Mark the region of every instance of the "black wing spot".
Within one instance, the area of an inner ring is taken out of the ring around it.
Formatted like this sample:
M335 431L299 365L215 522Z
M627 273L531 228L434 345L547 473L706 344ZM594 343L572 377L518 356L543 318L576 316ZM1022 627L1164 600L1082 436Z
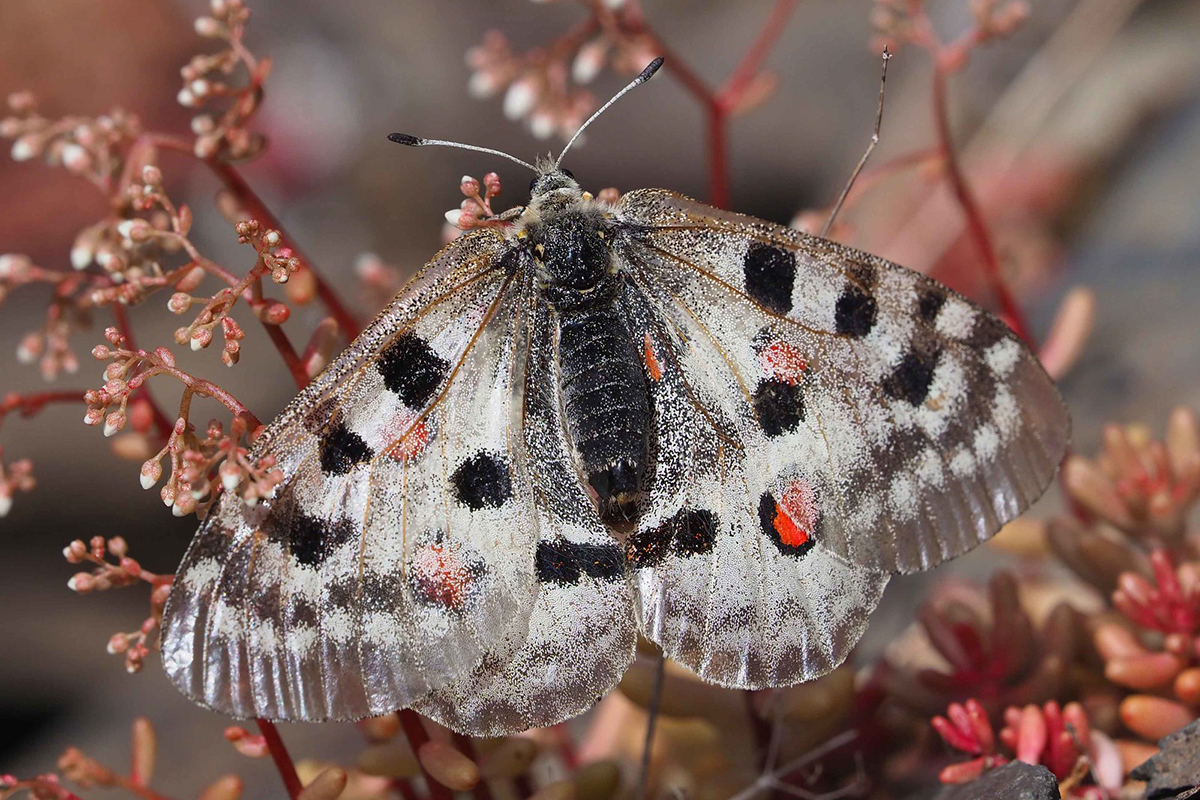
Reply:
M797 425L805 419L805 408L802 387L798 384L776 379L761 381L753 396L753 406L760 424L770 438L795 430Z
M668 522L672 527L674 550L683 557L706 554L714 548L718 528L716 515L712 511L704 509L682 509Z
M744 273L746 289L749 296L769 311L782 315L786 314L792 308L792 295L796 272L796 258L794 253L777 245L755 242L748 250L744 258Z
M599 580L613 580L623 575L624 560L620 549L615 545L575 544L567 543L574 551L574 556L583 572L590 577Z
M498 508L512 496L511 481L507 467L503 460L493 454L481 451L459 465L451 477L457 499L473 510L479 510L486 507Z
M315 516L298 513L292 519L288 537L289 552L302 565L312 567L319 566L330 557L337 547L352 539L356 534L354 522L346 518L342 518L333 523Z
M448 373L451 365L413 331L407 331L395 339L381 354L377 362L377 367L387 388L398 395L405 404L412 408L421 408L425 406Z
M560 585L575 585L581 577L580 566L570 548L570 543L563 540L552 542L540 541L536 549L535 563L538 580L542 583L554 583Z
M877 316L877 303L868 291L855 284L849 284L835 303L835 325L837 333L856 338L864 337L874 328Z
M890 375L883 381L883 389L890 396L898 400L903 400L914 406L924 403L927 398L941 352L939 348L914 345L913 349L906 353Z
M339 419L324 433L319 445L321 469L326 475L345 475L357 464L370 459L374 456L374 452L360 436L346 427L345 423Z
M552 542L540 541L534 558L538 580L543 583L554 583L560 585L575 585L584 574L594 579L611 581L620 578L624 571L624 561L620 549L615 545L580 544L561 539Z
M977 311L976 319L971 331L966 340L968 345L978 350L985 350L1006 338L1010 334L1010 330L1001 320L981 311Z
M853 261L844 263L844 272L847 277L861 288L865 290L874 287L877 280L877 274L876 267L872 264L868 262L858 261Z
M918 297L917 310L919 318L926 323L933 323L947 299L945 292L937 287L928 287L919 291Z
M712 550L715 543L718 526L716 515L711 511L684 508L656 527L636 531L628 539L626 545L626 558L634 569L654 566L661 562L669 552L685 557L704 554Z

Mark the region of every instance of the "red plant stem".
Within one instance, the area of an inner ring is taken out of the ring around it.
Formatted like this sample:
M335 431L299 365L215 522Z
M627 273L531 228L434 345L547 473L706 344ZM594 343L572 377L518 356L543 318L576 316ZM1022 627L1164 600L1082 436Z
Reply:
M186 388L181 402L180 416L186 418L190 410L191 395L198 395L211 398L221 403L235 416L245 417L251 432L262 425L258 417L226 390L206 379L199 379L177 368L157 362L151 371L169 375L184 384Z
M934 50L933 91L933 106L938 142L950 186L965 215L969 230L976 243L982 257L983 272L1006 320L1018 336L1032 346L1037 345L1031 335L1023 313L1005 282L990 232L972 192L962 173L953 144L947 108L947 70Z
M286 748L273 723L261 718L256 718L256 722L291 800L296 800L303 788L294 764Z
M26 395L10 394L0 402L0 424L8 413L16 411L24 417L32 416L40 412L46 405L54 403L84 402L84 395L87 390L57 390Z
M453 794L450 789L433 778L426 770L420 759L419 751L422 745L429 741L429 736L418 714L410 709L402 709L397 712L405 736L421 768L428 787L432 800L452 800Z
M781 35L789 19L799 4L799 0L777 0L756 39L737 66L716 94L718 103L729 109L736 105L742 94L759 71L762 63Z
M305 255L272 212L251 188L235 167L224 162L210 159L204 162L238 200L251 216L267 227L279 230L286 244L312 274L318 295L347 337L354 340L361 330L358 320L349 312L336 292L325 279L313 266L313 262Z
M759 70L763 60L779 38L788 19L798 5L799 0L777 0L755 40L734 70L718 90L713 89L649 27L637 2L627 4L628 11L622 25L624 32L647 37L655 51L665 59L665 67L704 108L709 172L708 202L719 208L729 208L731 202L729 172L728 137L729 122L745 91Z
M286 335L279 326L263 323L263 327L282 357L290 373L298 388L302 389L309 383L310 378L304 366L303 362Z

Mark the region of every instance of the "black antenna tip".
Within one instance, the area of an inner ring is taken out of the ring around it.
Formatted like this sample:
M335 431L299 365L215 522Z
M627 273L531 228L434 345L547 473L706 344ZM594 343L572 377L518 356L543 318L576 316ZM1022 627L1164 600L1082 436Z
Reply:
M637 81L639 84L648 81L664 63L664 58L660 56L656 58L646 66L638 77Z
M387 138L391 141L403 145L416 147L424 144L424 140L418 137L402 133L391 133Z

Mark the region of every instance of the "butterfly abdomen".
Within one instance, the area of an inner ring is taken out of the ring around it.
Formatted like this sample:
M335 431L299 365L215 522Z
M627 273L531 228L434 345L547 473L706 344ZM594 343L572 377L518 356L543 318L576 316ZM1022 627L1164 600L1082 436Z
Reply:
M649 395L640 355L623 314L613 305L560 315L559 361L560 379L568 431L588 482L596 494L602 518L611 525L635 518L646 469L648 436L650 421Z

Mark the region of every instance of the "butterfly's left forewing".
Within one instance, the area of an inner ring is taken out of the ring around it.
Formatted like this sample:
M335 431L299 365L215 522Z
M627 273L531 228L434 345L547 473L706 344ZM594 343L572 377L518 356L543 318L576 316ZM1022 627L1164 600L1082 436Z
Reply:
M181 567L164 615L163 658L169 676L194 700L236 716L310 720L358 718L400 708L473 669L497 642L523 633L537 591L532 563L538 528L522 449L514 438L518 410L514 385L524 356L523 295L498 262L506 246L495 232L484 231L458 239L263 433L250 457L274 456L285 478L273 496L252 507L233 494L223 497L201 527Z

